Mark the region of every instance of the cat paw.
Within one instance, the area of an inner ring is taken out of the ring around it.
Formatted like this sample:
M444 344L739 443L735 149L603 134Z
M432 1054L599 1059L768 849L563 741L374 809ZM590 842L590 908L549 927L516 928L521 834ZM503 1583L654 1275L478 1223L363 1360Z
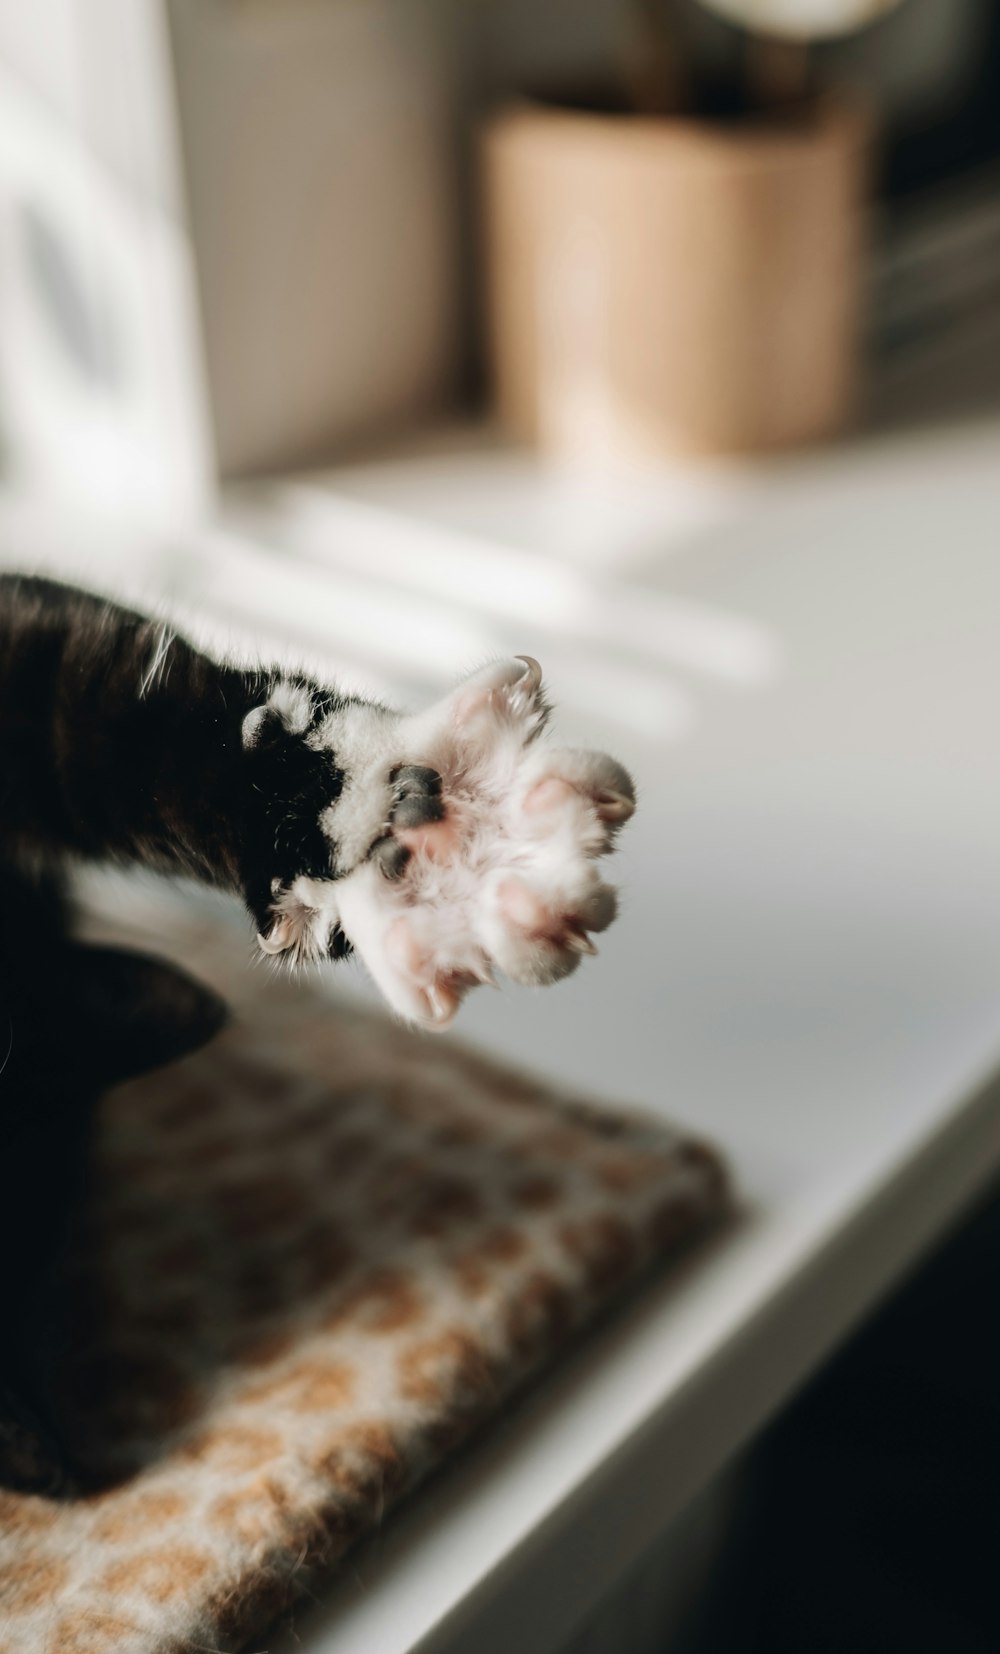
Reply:
M386 770L389 790L381 829L364 861L335 885L338 924L362 957L390 1005L403 1017L431 1029L448 1025L470 986L493 982L497 971L521 984L550 984L574 970L615 916L617 897L596 866L635 809L634 785L621 765L602 753L557 748L546 737L547 710L538 663L525 657L493 664L466 681L428 712L400 722L393 734L397 760Z

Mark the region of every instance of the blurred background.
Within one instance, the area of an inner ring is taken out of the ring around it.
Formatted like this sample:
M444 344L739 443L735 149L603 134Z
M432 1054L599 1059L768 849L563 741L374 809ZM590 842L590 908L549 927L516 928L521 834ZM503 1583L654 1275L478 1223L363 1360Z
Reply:
M569 703L658 738L690 726L695 707L674 666L749 686L769 676L774 648L758 627L617 582L617 571L671 554L739 516L784 456L987 405L1000 380L999 20L986 0L288 0L1 0L0 17L0 486L5 561L45 561L218 617L223 639L248 631L264 645L334 654L341 672L396 696L437 687L486 653L538 645Z
M427 698L489 655L530 651L545 664L567 740L610 747L637 772L643 806L622 856L626 909L599 962L550 997L471 1003L462 1030L563 1080L683 1113L725 1144L753 1196L762 1230L805 1202L818 1212L904 1152L910 1102L961 1046L995 1062L1000 946L995 717L1000 496L1000 8L989 0L143 0L0 0L0 564L53 570L179 613L214 644L293 656L396 703ZM745 1535L723 1579L760 1653L896 1646L899 1603L846 1629L828 1611L842 1557L830 1535L804 1557L791 1517L835 1461L845 1485L823 1505L843 1537L860 1472L842 1444L820 1462L844 1403L924 1346L922 1299L844 1381L786 1424L748 1529L780 1535L803 1583L797 1597ZM906 1647L997 1648L996 1611L947 1586L916 1614L909 1583ZM613 1605L586 1649L667 1646L663 1558L629 1589L653 1617L629 1645ZM699 1578L720 1531L714 1512L683 1552L686 1578ZM898 1463L912 1463L924 1414L916 1404L897 1440ZM738 1647L732 1624L699 1627L700 1649ZM997 1438L982 1396L979 1442Z
M449 501L477 474L469 447L488 450L497 497L506 487L496 432L531 445L561 467L671 466L678 457L775 452L915 416L925 382L963 402L993 394L998 368L1000 22L989 0L527 0L47 0L30 8L5 0L0 7L0 451L5 492L151 534L182 534L218 515L242 479L296 475L434 435L436 453L455 457ZM433 468L401 482L410 523ZM371 492L392 492L387 468Z

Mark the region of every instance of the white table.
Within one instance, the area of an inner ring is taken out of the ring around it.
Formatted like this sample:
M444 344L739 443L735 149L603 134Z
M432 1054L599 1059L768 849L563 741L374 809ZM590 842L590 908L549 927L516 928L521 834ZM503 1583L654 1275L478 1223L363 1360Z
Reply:
M548 667L568 738L610 746L635 769L642 804L620 853L624 913L594 961L558 989L472 997L457 1032L572 1084L678 1116L726 1147L744 1196L742 1221L643 1294L393 1521L279 1648L318 1654L552 1654L664 1526L719 1470L1000 1167L1000 1094L987 1083L1000 1058L1000 418L923 428L765 467L613 479L563 476L477 443L359 466L235 506L211 556L162 565L185 601L220 614L267 615L272 634L323 637L371 681L432 689L479 649L528 649Z

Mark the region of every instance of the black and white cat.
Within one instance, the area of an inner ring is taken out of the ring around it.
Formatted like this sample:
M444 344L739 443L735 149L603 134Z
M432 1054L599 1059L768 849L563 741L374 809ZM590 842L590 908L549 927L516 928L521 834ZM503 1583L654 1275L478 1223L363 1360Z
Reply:
M468 987L499 970L518 982L545 983L568 974L614 916L616 898L595 865L635 806L632 782L619 764L602 754L556 748L543 735L547 714L538 665L526 657L488 666L427 712L409 717L299 677L214 663L164 625L47 580L0 578L0 859L80 857L134 863L196 876L241 895L254 917L265 953L340 958L355 946L394 1010L424 1027L447 1024Z
M81 1143L101 1086L192 1047L218 1026L219 1006L176 973L149 960L131 974L74 942L53 881L68 859L126 863L193 876L241 896L254 918L262 952L290 959L340 958L356 948L394 1011L423 1028L445 1027L468 989L500 972L518 982L547 983L569 974L615 915L615 896L595 865L634 810L633 784L619 763L599 753L558 748L548 740L540 668L528 657L488 665L424 714L407 716L295 675L214 662L166 626L94 596L42 579L0 576L0 889L5 931L0 956L0 1064L8 1035L13 1042L0 1078L0 1198L31 1232L36 1263L22 1280L40 1279L80 1155L74 1151L55 1180L50 1175L54 1141ZM23 1466L37 1448L42 1479L50 1474L41 1434L32 1444L30 1402L14 1433ZM65 1031L47 1050L101 1050L64 1071L54 1055L31 1062L57 1026ZM8 1382L8 1410L24 1392L23 1371ZM0 1374L0 1481L4 1478L3 1383ZM3 1309L6 1245L0 1254L0 1321Z

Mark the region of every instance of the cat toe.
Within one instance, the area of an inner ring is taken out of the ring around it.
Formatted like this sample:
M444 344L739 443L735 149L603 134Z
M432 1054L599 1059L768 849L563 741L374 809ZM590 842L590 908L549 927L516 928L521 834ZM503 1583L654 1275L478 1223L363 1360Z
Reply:
M629 820L635 809L635 788L626 769L607 754L582 750L540 750L533 754L522 775L519 803L522 830L537 838L558 829L560 822L576 833L580 849L586 854L601 854L612 847L617 830Z
M402 877L413 853L410 847L394 836L388 835L376 842L371 851L371 858L385 878L391 881L395 881Z
M599 880L589 864L582 864L565 879L554 883L505 872L495 879L484 904L483 921L484 939L489 951L505 975L522 984L537 985L555 982L575 971L582 957L598 952L590 933L605 930L616 914L617 902L614 890Z
M522 745L539 734L549 717L539 663L529 656L519 656L495 661L473 673L430 709L406 721L403 731L404 749L418 759L417 768L429 762L445 773L445 792L449 778L485 767L488 774L495 766L497 742L507 759L515 759Z
M543 717L542 672L538 662L529 656L519 656L494 662L467 678L450 697L450 710L454 724L465 737L480 732L491 720L512 724L536 724Z
M397 886L388 885L370 864L342 881L341 910L344 927L390 1007L404 1019L428 1030L442 1030L452 1021L468 988L488 977L477 947L469 945L462 925L446 907L403 905Z

